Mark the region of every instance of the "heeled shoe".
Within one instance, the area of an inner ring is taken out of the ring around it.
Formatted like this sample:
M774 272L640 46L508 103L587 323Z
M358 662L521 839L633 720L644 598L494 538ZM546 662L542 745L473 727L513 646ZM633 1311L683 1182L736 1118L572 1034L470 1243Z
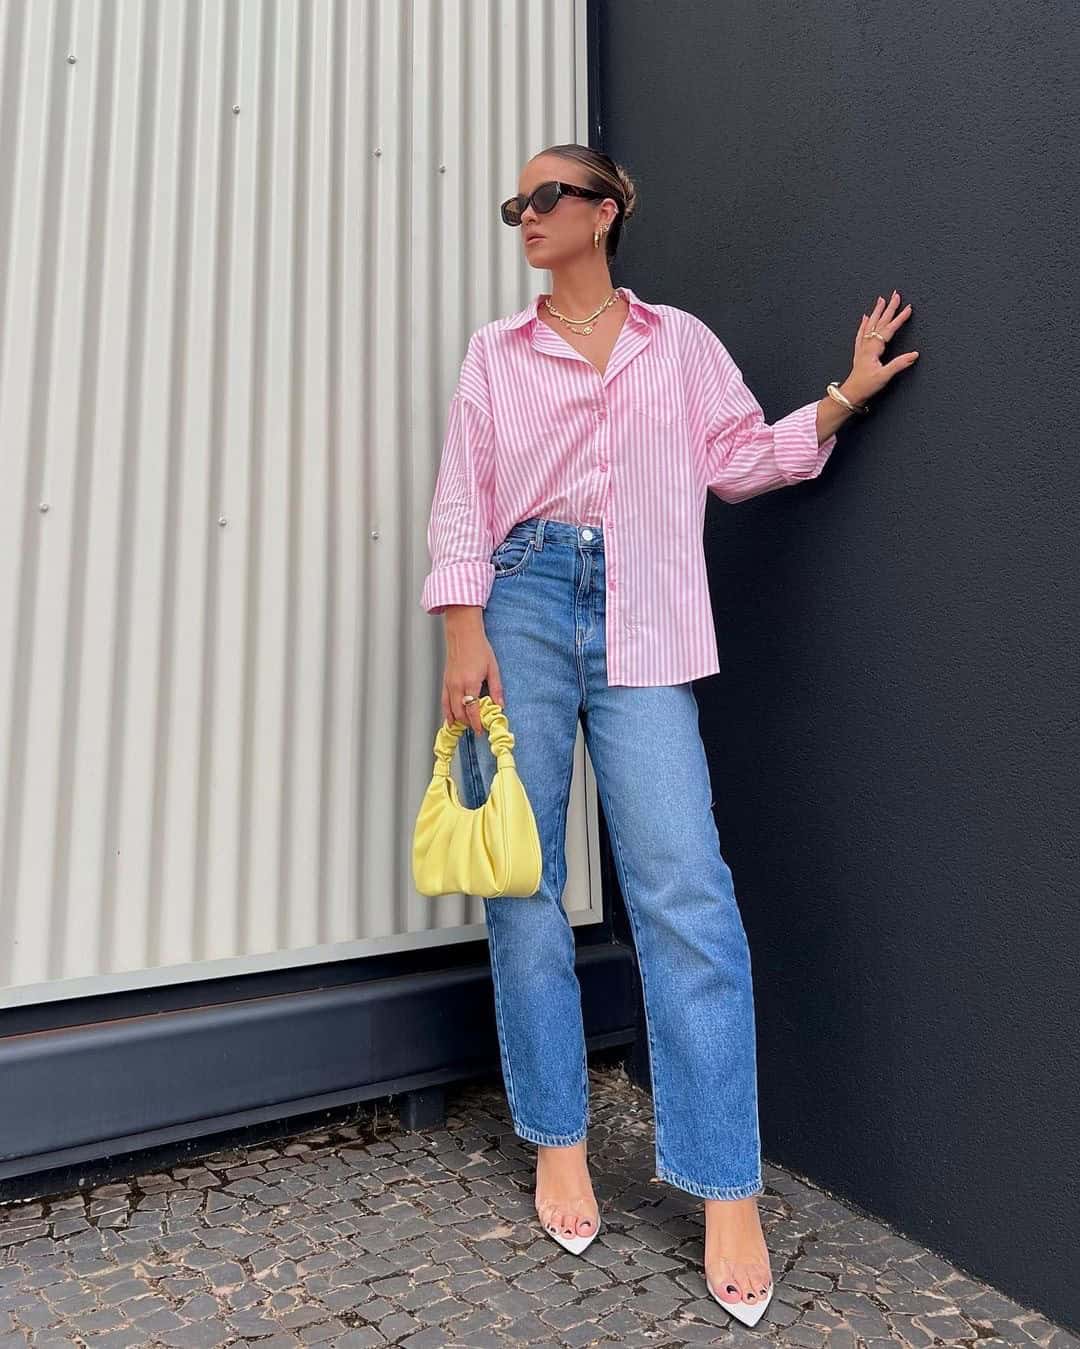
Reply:
M765 1295L753 1303L747 1303L741 1298L735 1302L730 1302L720 1298L706 1278L706 1283L710 1294L716 1302L737 1319L745 1325L752 1327L760 1320L772 1298L775 1285L771 1281Z
M545 1232L569 1252L576 1255L583 1253L595 1238L600 1229L601 1221L599 1213L594 1230L591 1234L567 1237L557 1230L542 1223Z

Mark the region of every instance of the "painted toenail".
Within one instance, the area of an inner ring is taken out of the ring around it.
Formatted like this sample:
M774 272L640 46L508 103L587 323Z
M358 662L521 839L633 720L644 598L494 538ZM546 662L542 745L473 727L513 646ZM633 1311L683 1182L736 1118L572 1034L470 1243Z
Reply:
M725 1291L730 1292L736 1292L739 1290L733 1285L730 1284L726 1286Z

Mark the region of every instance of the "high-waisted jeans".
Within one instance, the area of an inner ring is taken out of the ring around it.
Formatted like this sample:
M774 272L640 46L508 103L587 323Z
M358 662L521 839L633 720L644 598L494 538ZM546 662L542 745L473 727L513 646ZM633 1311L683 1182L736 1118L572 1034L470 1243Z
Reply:
M655 1121L655 1167L658 1178L702 1198L737 1199L763 1192L757 1104L754 1005L748 944L734 894L731 870L721 855L693 685L608 686L606 673L604 528L533 517L515 525L491 555L496 572L483 621L497 661L515 746L515 762L536 818L543 853L542 884L532 897L484 897L503 1080L515 1134L541 1145L567 1146L585 1138L590 1117L586 1049L573 932L561 899L566 878L565 829L579 716L601 800L636 949L644 999ZM475 809L486 799L496 768L486 735L468 729L461 740L464 803Z

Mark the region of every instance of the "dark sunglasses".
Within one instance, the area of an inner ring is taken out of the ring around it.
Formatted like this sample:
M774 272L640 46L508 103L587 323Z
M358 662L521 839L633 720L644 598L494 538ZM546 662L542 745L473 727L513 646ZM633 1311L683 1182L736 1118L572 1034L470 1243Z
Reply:
M527 206L531 204L537 214L546 214L552 211L562 196L571 196L603 199L608 193L587 189L574 184L555 181L541 183L531 194L518 194L501 203L500 210L502 219L505 224L516 227L521 225L522 215Z

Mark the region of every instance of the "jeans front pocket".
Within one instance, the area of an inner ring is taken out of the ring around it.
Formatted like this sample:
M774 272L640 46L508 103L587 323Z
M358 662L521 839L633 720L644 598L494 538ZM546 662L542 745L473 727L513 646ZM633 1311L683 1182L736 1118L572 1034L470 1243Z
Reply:
M526 568L532 556L534 544L533 538L520 535L511 534L494 550L490 559L494 569L495 579L520 573Z

